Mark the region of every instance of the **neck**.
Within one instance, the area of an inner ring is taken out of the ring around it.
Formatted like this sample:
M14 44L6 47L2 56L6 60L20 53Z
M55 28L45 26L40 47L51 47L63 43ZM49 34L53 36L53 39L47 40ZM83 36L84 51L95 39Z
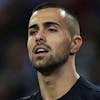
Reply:
M51 74L47 75L43 75L42 73L38 72L38 76L40 87L41 94L43 98L43 100L55 100L61 97L69 91L76 82L78 80L79 76L76 72L75 68L75 64L71 61L70 60L62 66L60 67Z

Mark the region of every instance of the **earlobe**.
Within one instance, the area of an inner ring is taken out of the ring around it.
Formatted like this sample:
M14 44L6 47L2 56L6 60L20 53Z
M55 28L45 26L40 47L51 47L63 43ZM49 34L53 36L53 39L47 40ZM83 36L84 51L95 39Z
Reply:
M75 54L80 48L82 44L82 37L78 35L77 35L72 38L72 42L70 51L70 55Z

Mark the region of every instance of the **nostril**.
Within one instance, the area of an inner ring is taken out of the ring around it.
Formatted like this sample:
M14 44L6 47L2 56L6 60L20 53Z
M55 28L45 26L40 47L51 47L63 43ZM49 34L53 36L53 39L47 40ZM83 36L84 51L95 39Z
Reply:
M36 40L37 45L39 45L44 41L40 39L38 40Z
M39 35L41 34L37 34L36 37L36 42L38 42L42 41L46 42L46 36L42 35L44 34Z
M44 40L41 38L37 39L36 38L36 42L39 42Z

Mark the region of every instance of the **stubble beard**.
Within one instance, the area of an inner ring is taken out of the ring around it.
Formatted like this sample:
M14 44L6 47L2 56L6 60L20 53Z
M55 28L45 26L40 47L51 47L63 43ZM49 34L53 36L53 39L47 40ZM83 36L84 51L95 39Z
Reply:
M62 51L57 54L53 55L51 54L43 58L34 58L33 56L32 61L33 65L35 69L41 73L48 74L49 74L53 72L61 66L66 63L67 59L68 60L69 55L68 51L66 54L66 49L63 49Z

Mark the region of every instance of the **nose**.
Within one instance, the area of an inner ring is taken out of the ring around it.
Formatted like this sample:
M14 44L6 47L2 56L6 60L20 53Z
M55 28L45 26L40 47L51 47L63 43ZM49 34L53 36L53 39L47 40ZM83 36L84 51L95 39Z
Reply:
M42 40L42 42L46 42L46 36L45 32L40 31L40 32L37 33L35 39L36 37L36 42L40 43Z

